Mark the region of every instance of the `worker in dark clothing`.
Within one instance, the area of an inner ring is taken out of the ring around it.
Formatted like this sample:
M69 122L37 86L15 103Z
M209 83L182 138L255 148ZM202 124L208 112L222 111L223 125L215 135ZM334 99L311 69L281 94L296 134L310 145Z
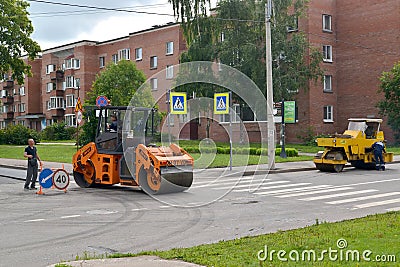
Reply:
M376 170L385 170L385 164L383 156L383 152L385 151L385 146L383 142L380 141L373 143L372 147L376 164Z
M37 179L38 171L38 161L41 162L40 158L37 152L37 148L35 147L35 143L33 139L29 139L28 141L28 145L25 149L24 153L24 157L28 159L28 164L26 180L24 188L24 190L30 190L28 189L34 190L36 189L35 184Z
M111 131L115 131L116 133L118 125L118 121L117 116L113 114L112 116L111 114L111 124L108 124L108 129Z

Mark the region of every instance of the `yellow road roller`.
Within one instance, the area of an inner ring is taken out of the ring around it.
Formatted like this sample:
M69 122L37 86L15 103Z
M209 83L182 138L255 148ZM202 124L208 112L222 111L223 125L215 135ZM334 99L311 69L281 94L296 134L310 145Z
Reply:
M317 145L326 149L317 153L314 158L314 162L318 170L326 172L341 172L348 161L352 166L361 169L375 169L375 161L373 153L372 146L375 142L380 141L384 143L384 133L379 129L383 119L355 118L351 118L349 121L347 130L342 134L335 134L325 138L316 138ZM383 154L385 162L393 162L393 153L384 152Z
M154 109L144 108L118 107L107 106L95 110L98 121L96 137L94 142L89 143L78 150L73 156L73 174L76 182L81 188L94 187L100 185L110 185L119 184L129 186L138 186L148 194L155 194L181 192L189 188L193 180L193 167L194 159L184 150L174 143L167 146L159 146L150 143L152 140L149 131L154 133L153 120Z

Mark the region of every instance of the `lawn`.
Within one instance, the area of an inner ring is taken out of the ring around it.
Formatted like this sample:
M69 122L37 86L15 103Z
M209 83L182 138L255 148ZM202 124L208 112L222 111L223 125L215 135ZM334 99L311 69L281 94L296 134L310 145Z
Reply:
M214 244L201 245L189 248L178 248L166 251L153 251L136 254L122 254L108 255L108 257L127 257L141 255L156 255L166 259L178 259L207 266L317 266L399 266L400 262L399 246L400 242L400 212L390 212L385 214L372 215L362 218L333 223L322 223L299 229L284 231L263 235L218 242ZM289 261L283 262L278 259L277 253L280 249L287 253L283 256ZM307 260L308 254L311 250L316 252L316 261ZM330 260L329 253L322 254L324 249L329 251L338 250L330 255L332 259L337 255L337 260ZM377 255L382 259L386 256L387 263L377 262ZM268 258L263 260L264 253L259 250L265 250L267 245ZM272 255L273 261L269 260L272 250L277 251ZM294 261L297 252L299 256L299 262ZM355 261L358 253L361 261ZM260 252L261 260L256 256ZM323 261L318 260L323 254ZM305 256L303 261L301 255ZM343 246L347 242L347 247Z
M38 153L41 159L45 161L65 163L71 163L72 159L72 155L76 152L76 146L68 145L51 145L37 144ZM0 158L24 159L23 155L25 146L0 145Z
M38 153L42 160L52 162L71 163L73 154L76 152L76 147L71 145L59 145L53 144L49 145L41 144L37 144ZM212 168L229 166L229 154L216 154L215 156L208 154L203 154L203 158L200 154L193 153L192 155L196 160L199 159L195 164L195 168L203 168L207 167ZM23 153L26 146L22 146L0 145L0 158L23 159ZM233 157L233 166L254 165L259 163L260 156L256 155L248 155L248 159L246 155L235 155ZM284 159L277 157L276 162L298 161L311 160L313 157L305 156L300 156L298 157L291 157ZM261 163L267 163L267 159L265 156L261 156Z

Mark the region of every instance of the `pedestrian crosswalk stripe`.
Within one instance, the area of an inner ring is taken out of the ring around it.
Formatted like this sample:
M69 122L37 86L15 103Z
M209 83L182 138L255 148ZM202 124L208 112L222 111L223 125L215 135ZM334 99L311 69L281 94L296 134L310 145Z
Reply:
M333 187L330 185L319 185L317 186L310 186L294 188L284 189L277 190L260 193L258 194L265 195L273 195L279 197L281 197L276 195L283 194L290 192L300 192L313 190L317 189Z
M365 208L374 207L389 204L398 203L400 202L400 198L396 198L398 199L393 199L382 201L368 203L357 205L354 206L354 209L358 209Z
M400 211L400 207L394 207L396 208L391 208L385 210L387 211Z
M400 192L388 192L390 193L385 193L373 195L360 197L353 198L347 199L343 199L334 201L326 202L328 204L342 204L347 203L354 202L371 199L381 198L400 194Z
M308 185L312 183L299 183L297 184L290 184L274 186L261 186L258 188L254 188L254 190L256 190L255 194L261 194L264 192L260 192L258 191L263 191L271 189L280 188L288 187L292 187L304 185ZM234 192L242 192L249 191L249 188L241 190L234 190Z
M236 178L218 179L211 180L213 179L211 179L207 181L204 181L194 182L193 185L211 184L228 183L234 183L232 184L239 183L249 181L265 181L270 180L272 179L260 178L262 179L258 178L257 179L253 177L244 177L242 178Z
M212 189L229 189L233 187L236 189L238 188L242 188L247 187L247 188L251 187L255 189L258 187L261 181L257 182L258 181L247 181L251 184L241 184L243 183L237 184L238 185L233 184L230 186L220 187L216 187ZM277 184L288 183L291 181L274 181L270 182L262 183L263 187L265 185Z
M326 195L311 197L300 199L299 200L305 201L309 201L326 199L338 197L345 196L361 194L365 193L369 193L379 191L375 189L367 189L369 190L353 191L349 192L341 193Z
M272 179L264 179L260 180L249 180L230 182L211 183L213 182L206 184L191 186L196 188L209 187L213 187L220 189L224 189L224 187L230 188L233 186L237 186L242 185L246 186L257 185L261 183L264 184L264 181L268 181ZM274 183L281 183L288 182L290 181L279 181L277 182ZM222 188L218 188L220 186L222 186Z
M280 198L297 197L297 196L310 195L324 193L339 191L341 191L350 190L354 188L352 187L338 187L336 188L330 188L322 190L312 191L296 193L286 195L278 196Z

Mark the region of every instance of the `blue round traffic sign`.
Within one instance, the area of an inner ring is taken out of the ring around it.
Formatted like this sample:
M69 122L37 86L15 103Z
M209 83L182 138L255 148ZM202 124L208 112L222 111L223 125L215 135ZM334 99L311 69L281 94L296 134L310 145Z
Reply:
M109 105L109 101L110 102L106 96L98 96L96 99L96 106L101 107L103 107Z
M46 168L41 171L39 177L39 183L42 188L46 188L47 189L52 187L53 185L53 178L52 180L53 175L53 171L50 169Z

